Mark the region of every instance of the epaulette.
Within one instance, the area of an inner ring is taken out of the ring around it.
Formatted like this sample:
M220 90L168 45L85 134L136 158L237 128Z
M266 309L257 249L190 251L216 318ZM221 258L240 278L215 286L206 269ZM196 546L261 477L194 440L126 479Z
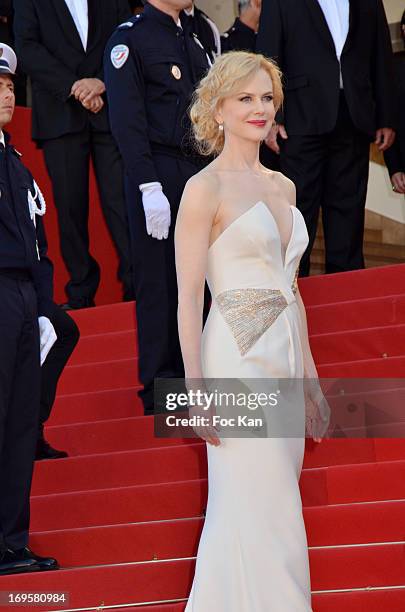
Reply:
M138 14L134 16L134 17L123 23L118 26L118 30L124 30L132 28L136 23L140 23L143 19L143 14Z

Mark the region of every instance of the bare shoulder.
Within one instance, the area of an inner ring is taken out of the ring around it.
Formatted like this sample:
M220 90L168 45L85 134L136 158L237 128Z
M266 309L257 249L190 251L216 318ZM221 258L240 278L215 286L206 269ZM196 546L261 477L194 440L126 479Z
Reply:
M207 169L203 169L187 181L182 197L181 208L185 207L190 211L194 210L202 212L201 208L210 215L215 214L219 204L219 199L218 195L219 189L219 182L216 173L212 172Z
M280 172L274 170L273 179L278 186L280 190L286 197L291 205L296 205L296 188L294 182Z

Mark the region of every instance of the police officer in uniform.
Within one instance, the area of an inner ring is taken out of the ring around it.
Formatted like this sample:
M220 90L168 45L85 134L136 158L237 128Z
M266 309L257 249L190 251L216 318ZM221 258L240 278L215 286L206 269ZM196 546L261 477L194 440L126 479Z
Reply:
M256 41L256 33L258 29L261 9L261 0L250 0L240 7L240 15L235 20L231 28L221 35L217 26L203 11L196 6L194 2L191 2L185 13L192 19L193 24L192 26L199 39L210 56L212 60L222 53L233 50L242 50L255 51Z
M28 546L29 516L29 500L38 427L40 387L40 366L57 337L47 314L46 299L52 279L52 267L43 250L40 234L43 230L41 216L43 210L35 183L31 175L21 162L19 153L10 145L8 135L2 132L3 128L12 118L15 103L14 88L12 77L15 73L17 61L14 51L6 45L0 43L0 575L13 573L57 569L58 565L56 559L36 556Z
M201 43L190 27L190 21L182 10L189 5L189 0L150 0L146 5L143 13L122 24L111 37L105 52L104 72L109 107L111 128L124 160L126 175L126 191L129 221L134 257L135 290L139 353L139 377L145 388L140 392L146 415L154 410L153 387L154 378L185 377L177 329L177 288L174 246L174 228L179 204L185 184L206 162L197 157L190 142L190 126L187 110L196 85L209 68L209 59Z

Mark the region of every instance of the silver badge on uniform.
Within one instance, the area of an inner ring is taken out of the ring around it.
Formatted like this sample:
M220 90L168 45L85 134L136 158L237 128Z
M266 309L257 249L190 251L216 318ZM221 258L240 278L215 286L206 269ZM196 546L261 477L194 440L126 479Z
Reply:
M129 54L129 48L125 45L116 45L111 51L110 57L113 65L116 69L120 69L124 65L128 58Z
M172 65L171 69L171 73L176 80L180 80L182 76L182 74L180 68L176 65Z

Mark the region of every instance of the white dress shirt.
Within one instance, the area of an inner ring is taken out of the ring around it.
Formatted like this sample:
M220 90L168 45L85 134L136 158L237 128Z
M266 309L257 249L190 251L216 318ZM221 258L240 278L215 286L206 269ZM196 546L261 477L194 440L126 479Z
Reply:
M88 4L87 0L64 0L71 14L79 34L84 49L85 51L87 47L88 31Z
M320 6L323 12L335 45L337 59L340 63L341 54L348 35L349 27L349 10L350 12L349 0L318 0ZM340 84L342 88L343 86L342 76L340 72Z

